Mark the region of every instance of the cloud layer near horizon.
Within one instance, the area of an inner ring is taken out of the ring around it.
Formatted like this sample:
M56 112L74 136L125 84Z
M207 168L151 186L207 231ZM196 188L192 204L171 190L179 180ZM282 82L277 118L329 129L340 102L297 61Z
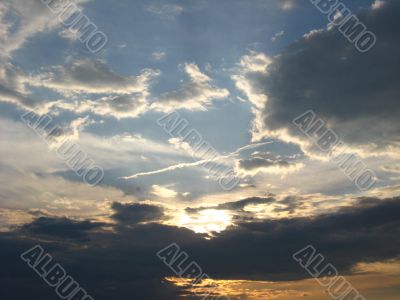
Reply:
M113 208L116 213L111 216L116 222L114 232L105 229L111 225L98 223L88 220L78 222L64 218L41 217L11 232L0 234L2 244L1 255L4 259L1 284L7 295L14 293L14 299L21 299L26 295L22 291L12 292L13 286L8 286L10 279L19 284L27 283L30 287L26 286L25 292L47 299L52 298L42 294L42 287L28 284L36 279L34 273L30 274L18 260L16 253L20 253L39 242L89 289L97 299L106 299L110 294L109 286L114 285L114 299L125 299L128 295L148 299L155 299L156 295L146 289L127 289L127 284L135 277L137 286L154 284L158 290L153 293L168 293L168 285L162 289L161 278L173 275L154 254L174 241L194 259L210 277L216 279L236 279L249 278L261 280L283 281L308 278L308 274L292 260L292 254L310 244L326 257L343 275L352 273L352 269L359 262L377 262L398 258L400 243L398 232L400 228L400 198L387 199L367 198L360 200L358 205L348 208L344 208L335 213L314 218L297 218L276 220L246 221L217 234L211 240L207 240L187 229L153 223L145 224L137 224L137 220L153 220L162 217L157 208L149 206L115 204ZM242 207L243 201L230 208L235 209ZM247 204L255 203L250 198ZM13 270L11 277L7 270Z

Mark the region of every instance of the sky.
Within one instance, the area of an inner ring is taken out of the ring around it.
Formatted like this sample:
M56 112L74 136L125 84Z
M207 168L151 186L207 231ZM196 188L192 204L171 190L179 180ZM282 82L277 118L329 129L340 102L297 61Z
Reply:
M330 264L338 271L329 278L344 278L358 294L343 299L396 300L400 293L400 121L399 32L400 2L393 0L343 1L279 0L119 0L1 0L0 9L0 251L3 267L0 272L0 296L9 299L132 299L153 300L218 299L247 300L270 299L335 299L332 287L318 283L325 273L312 276L306 268ZM86 292L86 296L77 292L63 298L56 294L55 286L42 279L33 269L42 265L49 275L54 265L41 260L46 252L51 255ZM191 276L170 267L179 262L180 252L188 259L180 265L196 263L207 277L200 280L195 272ZM292 256L308 246L316 249L306 265ZM360 23L359 28L344 27L349 18ZM160 251L171 245L171 251L160 257ZM40 257L28 256L42 248Z

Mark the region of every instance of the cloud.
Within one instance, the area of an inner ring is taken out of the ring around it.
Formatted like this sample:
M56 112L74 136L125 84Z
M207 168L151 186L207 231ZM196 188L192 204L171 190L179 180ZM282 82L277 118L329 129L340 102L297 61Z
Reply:
M385 1L383 0L374 0L376 1L372 4L371 8L372 6L372 9L379 9L385 5Z
M35 76L26 77L25 81L29 86L47 88L57 92L69 98L68 100L58 100L40 104L38 107L43 111L47 111L57 109L69 110L75 113L81 113L90 112L97 115L114 117L118 119L125 118L135 118L148 111L149 107L148 99L150 95L150 85L154 78L159 75L159 71L155 70L147 69L142 70L141 74L137 76L122 76L112 71L103 61L88 59L79 59L74 61L68 66L58 66L50 68L47 71ZM94 96L100 94L106 94L98 99L93 99Z
M108 94L98 100L82 99L82 94L74 101L59 100L43 104L42 108L48 110L57 108L72 111L76 113L91 112L98 115L120 118L134 118L150 110L167 112L178 109L185 109L194 111L207 109L214 100L225 98L229 96L228 90L215 87L209 82L213 81L194 64L185 64L185 72L190 78L189 82L184 83L183 87L179 90L164 93L149 104L150 92L150 85L153 79L161 73L157 70L145 69L136 77L119 75L109 69L105 63L99 60L83 59L76 60L66 67L59 66L50 68L46 71L36 76L26 77L25 82L34 87L44 87L73 98L80 93L89 95L98 94Z
M87 239L89 230L90 231L101 227L105 224L101 223L92 222L87 220L81 221L77 221L66 218L46 217L41 217L28 224L23 225L20 230L23 234L27 234L30 236L44 236L56 238L77 239Z
M150 86L154 79L161 73L157 70L147 69L142 70L139 76L126 76L120 75L111 70L103 61L90 59L77 59L65 66L55 66L45 69L38 75L26 75L10 64L0 66L0 101L12 102L26 109L35 107L43 113L57 109L68 110L78 114L88 112L103 116L110 116L118 119L125 118L135 118L150 110L162 111L167 112L178 109L196 110L206 110L214 100L222 99L229 96L228 90L215 87L209 82L213 81L194 64L185 64L185 71L190 78L189 82L184 83L183 87L179 90L164 93L150 104ZM66 100L44 101L46 100L36 101L29 98L29 89L33 87L46 88L61 94L70 99ZM93 99L94 95L105 95L98 99Z
M30 95L29 90L26 89L27 78L24 73L11 63L11 59L15 51L21 49L28 40L40 33L49 32L59 27L61 20L40 0L25 1L21 0L5 0L0 3L0 101L13 103L26 109L32 108L41 102ZM83 9L82 4L87 0L70 0L75 3L79 9Z
M79 118L72 120L68 126L63 128L57 127L46 133L45 139L46 138L50 144L50 149L54 149L61 146L66 140L71 141L78 141L79 139L80 133L85 127L94 122L90 120L87 116L83 118Z
M48 32L55 29L61 24L61 20L44 4L39 0L23 1L25 0L5 0L0 3L0 33L0 57L7 58L15 51L21 48L26 42L28 40L40 32ZM70 0L74 3L81 9L85 0Z
M166 52L162 51L157 51L152 53L152 58L157 61L163 60L165 58L166 54Z
M203 153L202 159L193 162L181 163L162 168L157 170L146 172L142 172L136 173L132 175L121 177L127 180L131 179L135 179L139 177L153 175L177 170L185 168L198 167L203 167L205 171L207 168L206 164L209 162L217 162L226 160L236 156L242 151L251 149L256 148L260 146L268 144L273 143L271 140L266 142L256 143L243 146L230 153L221 155L215 151L209 151L212 153ZM180 143L184 150L192 154L193 156L197 155L191 151L193 150L185 147L186 143L181 143L181 141L174 139L168 141L172 144ZM222 173L218 175L223 175ZM187 146L190 148L190 145Z
M0 64L0 101L13 103L26 109L36 108L37 112L44 113L57 109L68 110L78 114L88 112L103 116L111 116L117 118L133 118L137 117L149 109L148 99L150 95L150 85L153 79L159 75L159 71L155 70L145 69L136 77L119 75L109 69L103 61L87 59L77 59L67 67L60 66L52 67L38 75L28 75L24 73L10 63ZM30 92L31 87L46 88L61 94L70 99L50 101L31 99ZM88 99L87 95L93 96L99 94L107 94L96 100Z
M260 172L271 173L281 173L292 172L298 170L303 167L303 164L297 162L291 157L284 158L279 155L275 155L269 152L262 153L258 152L253 152L249 158L239 159L236 167L239 173L254 175Z
M177 196L178 194L177 192L167 186L153 185L152 184L152 189L151 194L152 194L157 197L162 198L173 198Z
M31 97L26 89L25 85L26 79L24 74L22 71L12 64L7 62L2 62L0 58L0 101L3 102L13 103L21 107L28 108L32 108L40 102Z
M115 182L115 176L112 181L114 185L104 185L93 188L81 181L57 154L49 149L48 143L44 141L30 128L21 122L13 121L6 119L0 119L2 131L0 138L0 155L2 159L0 166L1 170L0 179L2 186L0 194L0 207L25 210L34 209L46 210L52 215L79 218L91 216L98 216L109 211L109 201L125 202L137 200L132 196L127 196ZM107 170L133 163L144 148L151 155L171 153L169 148L164 145L142 139L136 139L129 142L123 142L116 136L116 141L92 135L86 131L81 131L82 127L88 124L89 120L85 118L79 118L72 121L68 127L63 127L65 135L70 139L74 139L79 135L79 146L98 164ZM135 189L131 184L124 189L131 195ZM7 218L2 225L8 227ZM53 144L57 141L56 137L52 140Z
M78 30L75 30L71 28L67 28L59 32L60 37L67 39L65 40L73 41L77 41L79 38L81 34L80 33Z
M203 210L210 209L224 210L243 211L244 208L249 205L268 204L275 202L276 200L275 198L271 197L264 198L260 197L252 197L244 199L241 200L223 203L216 206L207 207L191 208L186 208L187 213L196 213Z
M59 109L68 110L77 113L86 113L90 112L97 115L104 116L110 116L118 119L127 118L135 118L148 111L148 102L147 98L148 92L143 90L143 93L138 93L127 95L110 95L94 100L87 99L83 100L68 101L55 101L46 105L46 110Z
M275 166L280 167L284 167L282 168L289 166L289 162L288 162L284 160L272 160L268 158L258 156L254 156L248 159L243 159L239 160L239 167L245 170L252 170L266 167L266 168Z
M124 204L115 202L111 205L115 213L110 217L115 220L120 224L127 225L136 225L144 222L159 221L163 219L164 215L163 208L157 206L146 204L134 203L130 203Z
M201 160L196 162L188 163L180 163L167 167L159 169L154 171L142 172L136 173L132 175L122 177L122 179L127 179L125 180L134 179L144 176L147 176L164 173L164 172L168 172L178 170L183 168L187 168L200 166L209 161L205 160Z
M67 67L57 66L59 67L53 67L46 72L31 78L30 84L34 86L46 87L67 95L71 93L78 93L99 94L104 93L125 95L135 93L144 93L148 91L149 81L159 75L158 71L147 69L142 71L142 74L136 77L119 75L109 69L107 65L102 60L84 59L79 59L74 61Z
M383 166L382 169L390 173L400 173L400 165L386 165L388 166Z
M323 212L316 212L318 205L310 196L302 197L295 195L282 196L278 197L272 194L267 197L251 197L243 199L237 201L225 202L214 206L188 207L184 210L189 214L197 214L212 210L219 210L230 211L230 215L233 216L233 225L242 222L253 222L256 220L265 220L271 218L276 219L285 219L289 216L293 217L317 215Z
M296 6L295 1L291 0L286 0L282 1L279 2L281 2L280 6L281 4L281 9L285 11L289 11L294 9Z
M118 205L117 213L119 222L125 229L116 231L102 230L91 224L62 219L54 220L44 219L25 225L26 228L39 228L40 236L46 235L45 248L52 253L63 266L73 274L79 274L79 281L97 300L108 299L111 293L114 299L124 299L129 296L147 300L160 299L160 294L168 294L170 286L161 283L162 277L174 275L157 257L155 253L173 242L179 244L182 250L188 253L191 260L195 260L210 277L216 279L245 279L275 281L285 281L299 279L308 279L309 275L291 258L293 254L311 243L343 275L353 274L354 268L364 262L379 262L398 257L400 250L400 239L397 233L400 227L400 220L398 212L400 208L400 197L389 199L364 198L355 206L342 209L335 213L309 218L298 218L244 222L219 233L215 233L215 237L209 240L187 229L151 223L128 226L131 215L136 220L153 220L158 213L150 209L140 209L136 206L126 205ZM21 253L39 242L39 237L22 235L20 231L0 233L1 248L0 254L3 258L3 270L14 270L0 272L0 286L7 295L14 287L7 284L6 277L17 283L20 291L27 291L22 287L29 286L30 295L41 295L43 286L31 284L37 278L24 268L16 254ZM14 299L25 299L21 293L14 292ZM67 248L63 236L72 237ZM53 293L40 299L52 299ZM178 288L175 292L176 297L182 295ZM157 288L158 295L154 295L153 288Z
M358 261L368 260L372 261L395 257L399 254L400 240L395 237L396 228L400 225L398 217L395 212L398 208L400 203L399 198L382 200L371 199L362 199L355 207L342 209L335 213L323 215L312 218L298 218L275 220L262 220L258 222L246 222L219 234L212 240L209 247L214 250L219 252L221 256L215 255L220 259L224 256L232 257L239 254L242 260L236 260L235 270L230 274L230 278L249 276L259 274L259 278L270 279L280 279L307 275L299 273L296 275L290 261L291 254L296 253L296 248L300 249L309 244L313 245L343 273L351 272L351 267ZM229 265L229 260L220 261L220 264L211 267L211 263L206 265L219 275L224 273L223 269ZM253 260L250 253L254 249L265 255L256 255ZM251 261L258 265L251 270L245 267ZM199 263L207 262L205 253ZM385 243L385 239L396 238L391 242ZM383 242L388 247L379 247Z
M251 51L250 53L242 57L238 65L238 72L231 77L235 84L236 88L246 96L252 106L251 110L254 116L252 123L251 132L253 141L258 141L266 136L263 119L263 110L268 96L259 88L260 82L266 75L267 66L271 64L271 58L264 54Z
M226 89L221 89L211 84L212 79L207 75L201 72L198 66L193 63L185 64L184 70L191 80L184 83L181 89L175 91L167 92L157 97L156 101L151 104L151 108L159 111L168 112L179 109L185 109L194 111L203 110L207 110L207 107L211 105L214 100L223 99L229 97L229 91Z
M278 39L282 37L285 33L283 30L278 32L270 39L274 42Z
M177 16L181 14L184 10L185 9L181 6L176 4L164 3L151 3L145 7L146 11L159 16L167 19L172 20Z
M22 236L17 237L4 234L0 235L0 239L3 246L0 251L6 265L14 270L13 274L8 273L8 278L4 271L0 271L1 282L0 286L4 296L18 300L25 299L29 296L46 300L54 299L54 290L38 283L38 275L25 264L21 263L20 254L38 244L44 247L45 251L50 253L56 262L61 264L65 270L75 278L90 294L95 299L103 300L112 298L121 300L133 297L147 300L166 299L178 300L180 289L161 280L168 269L157 257L155 253L166 245L168 239L175 235L180 237L176 241L189 240L195 238L193 233L171 227L155 225L147 225L147 226L129 230L118 237L118 235L111 234L91 236L89 240L76 240L75 244L66 243L64 239L55 237L50 241L38 240L32 237L26 238ZM150 239L146 240L152 245L150 249L140 242L143 234Z
M369 9L359 14L359 18L377 35L378 41L374 48L367 53L361 53L335 29L319 30L301 39L284 50L281 54L267 60L263 54L252 53L241 60L242 72L235 77L237 87L243 91L254 105L256 113L253 131L253 138L259 138L265 135L278 137L288 142L307 143L307 138L292 124L292 120L304 112L310 109L327 122L327 126L332 129L347 143L355 147L369 147L376 150L382 150L386 147L398 147L398 139L400 132L398 117L400 113L400 106L397 100L400 96L398 69L396 57L400 49L399 35L395 25L399 23L400 7L398 1L387 1L386 4L374 9ZM260 64L245 64L247 61L260 61ZM262 109L259 102L263 102Z

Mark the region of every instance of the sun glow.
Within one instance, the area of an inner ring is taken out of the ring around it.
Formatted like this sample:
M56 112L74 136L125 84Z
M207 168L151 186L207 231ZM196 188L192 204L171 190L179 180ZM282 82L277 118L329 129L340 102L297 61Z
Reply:
M207 209L201 211L196 214L190 214L184 213L180 218L178 222L178 226L186 227L198 233L203 233L220 232L226 229L231 223L232 217L229 212L224 210Z

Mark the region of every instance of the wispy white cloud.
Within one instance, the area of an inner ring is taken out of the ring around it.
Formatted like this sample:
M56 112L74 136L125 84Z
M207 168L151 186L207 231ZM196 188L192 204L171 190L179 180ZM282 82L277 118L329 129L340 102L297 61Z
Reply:
M282 0L281 2L280 0L280 5L281 9L285 11L289 11L294 9L296 5L294 0Z
M162 198L173 198L177 196L179 194L169 186L153 185L152 186L152 191L151 189L150 193L157 197Z
M73 61L68 67L58 66L53 67L38 75L31 77L29 81L30 85L39 87L43 87L55 90L63 94L68 95L72 93L82 93L99 94L103 93L116 94L125 94L140 93L147 91L150 80L159 75L159 71L156 70L144 69L140 75L135 77L131 76L122 76L112 71L102 60L83 59Z
M157 61L163 60L166 56L166 52L162 51L157 51L152 53L152 58Z
M184 10L182 6L176 4L164 3L152 3L150 4L149 4L145 7L146 11L164 18L169 19L173 19L177 16L181 14Z
M196 64L192 63L189 63L184 66L185 73L189 76L190 80L184 83L180 89L162 94L151 104L151 108L159 111L168 112L179 109L185 109L194 111L203 110L207 110L207 107L211 105L214 100L224 99L228 97L230 93L227 89L219 88L211 84L212 80L209 76L202 72Z
M263 118L263 110L267 101L267 95L263 92L263 87L256 84L253 79L257 76L263 76L267 71L268 66L272 63L272 59L266 55L262 53L250 52L250 53L242 57L238 65L237 73L231 77L234 82L237 89L245 95L252 106L252 112L254 115L251 131L253 141L259 141L265 136L266 136Z
M280 38L285 34L285 31L282 30L280 31L275 34L274 35L274 36L270 39L274 42Z
M0 101L3 102L13 103L19 106L28 108L32 108L37 102L31 98L25 86L26 78L23 72L18 68L12 64L7 62L0 62Z
M28 1L20 0L5 0L0 3L0 32L4 33L0 35L0 56L8 57L15 51L21 48L29 38L31 38L41 32L49 32L60 26L61 20L44 4L39 0L32 0ZM87 0L72 0L69 2L73 2L77 4L78 8L82 9L82 4Z
M46 88L59 93L63 96L70 98L67 100L58 100L40 104L42 111L58 109L68 110L79 114L87 112L103 116L110 116L118 119L123 118L134 118L149 110L150 84L161 73L157 70L145 69L137 76L126 76L120 75L114 72L102 61L98 60L82 59L73 61L71 65L67 67L59 66L53 67L38 75L29 76L25 76L24 82L33 87L37 87ZM93 95L104 94L106 95L93 101Z

